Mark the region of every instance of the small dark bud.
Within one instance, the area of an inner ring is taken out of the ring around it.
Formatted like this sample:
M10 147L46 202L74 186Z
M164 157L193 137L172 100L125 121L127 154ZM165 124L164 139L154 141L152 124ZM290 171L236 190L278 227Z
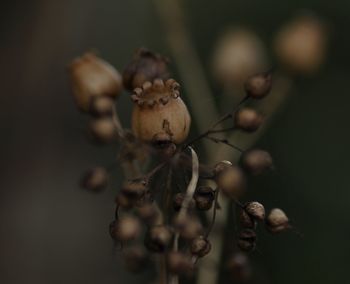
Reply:
M202 236L201 236L194 239L191 244L191 253L199 257L203 257L209 253L211 249L211 245L209 241L205 238Z
M90 114L96 117L109 117L113 115L114 104L114 100L111 98L107 96L96 96L91 99L90 110L89 109Z
M167 66L168 64L168 59L158 54L152 52L144 48L139 48L141 49L137 50L131 62L126 67L123 73L123 83L125 88L131 91L138 87L140 87L147 81L153 82L154 79L169 79L169 74Z
M229 196L232 195L237 196L241 195L245 187L245 180L244 175L242 171L239 167L235 166L227 166L222 162L218 164L220 165L215 167L216 168L215 173L216 173L215 178L216 183L220 190L222 190L225 194ZM223 169L217 170L218 166L220 168L224 165Z
M203 186L197 188L195 193L194 195L194 199L196 203L196 206L198 210L209 210L212 206L215 197L215 193L211 187Z
M240 283L248 281L251 277L252 273L250 264L248 258L245 254L241 253L236 253L231 257L230 257L227 263L227 268L229 272L231 278L234 282L238 282Z
M273 168L273 161L271 156L268 152L261 150L256 149L248 151L242 155L242 165L245 170L250 173L254 175L258 175L263 173L268 170Z
M249 132L253 132L257 130L262 124L264 119L262 115L258 114L254 109L248 108L242 108L235 113L234 120L234 124L236 128Z
M240 249L248 252L254 250L256 246L256 232L250 229L243 229L239 234L237 244Z
M91 191L98 192L102 190L107 186L109 177L108 173L105 168L101 167L95 167L87 172L83 177L81 182L81 186L86 189Z
M174 274L185 275L191 275L194 269L194 265L189 256L184 254L180 252L170 252L167 257L167 265L170 272Z
M149 261L148 256L145 250L141 247L128 247L130 248L126 248L123 252L124 263L127 269L127 270L132 272L137 273L141 272L146 268Z
M288 217L286 215L281 209L277 208L271 210L267 217L266 222L267 229L272 233L278 233L283 232L291 228Z
M143 196L146 192L147 188L147 184L145 182L141 181L128 181L123 184L121 191L124 195L131 199L136 200Z
M175 211L179 211L181 209L183 201L184 201L185 197L185 193L178 193L174 196L173 203L173 207ZM194 208L195 204L195 201L192 199L189 204L189 208L191 209Z
M272 85L272 76L271 72L264 72L266 73L262 73L254 75L249 78L248 79L245 84L245 90L248 96L249 96L255 99L261 99L268 95L271 89Z
M265 218L265 209L263 205L261 203L257 202L250 202L245 205L245 209L248 214L254 218L260 221L263 221Z
M119 193L116 197L115 201L118 206L126 210L132 208L133 206L133 202L125 194L121 193Z
M175 226L179 232L181 237L187 240L192 240L199 236L203 234L203 229L202 225L197 217L190 215L185 218L181 218L181 219L177 216L174 221Z
M123 242L135 239L139 236L141 231L141 227L140 223L138 219L132 216L129 216L125 215L114 221L110 224L110 233L111 237L115 240L121 241Z
M257 224L256 220L251 217L243 208L240 212L239 218L240 226L244 228L246 228L255 229Z
M170 245L172 241L173 237L173 233L168 227L164 226L155 226L150 228L146 235L145 240L145 245L147 249L153 252L163 253Z
M99 118L91 120L88 127L89 131L89 132L94 139L98 142L103 143L109 143L116 140L117 138L117 134L115 126L111 118L107 117L103 117L105 118Z
M159 213L155 206L155 204L150 202L148 202L141 205L137 208L139 217L148 223L149 224L153 224L157 219L159 215Z

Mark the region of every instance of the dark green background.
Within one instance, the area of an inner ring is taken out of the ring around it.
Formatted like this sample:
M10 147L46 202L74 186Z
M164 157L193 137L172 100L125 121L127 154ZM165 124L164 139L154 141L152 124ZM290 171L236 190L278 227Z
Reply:
M142 45L169 55L162 28L150 1L86 0L54 1L45 0L17 1L1 1L1 54L0 124L1 168L0 283L128 283L132 281L145 281L143 276L138 278L124 273L120 263L113 253L113 247L106 230L113 213L114 190L98 195L91 195L78 189L77 180L83 170L91 166L111 162L117 151L111 147L96 148L86 143L84 132L86 118L75 110L64 68L71 59L91 47L97 48L104 57L120 69L126 64L134 50ZM311 10L327 21L331 36L327 61L319 73L309 78L296 78L289 101L257 144L269 150L274 157L277 167L272 174L252 180L255 190L250 194L270 207L279 206L287 211L305 237L300 238L292 233L274 238L263 234L259 243L260 252L253 256L258 277L256 283L347 283L350 253L349 186L348 162L350 157L349 113L350 45L348 29L350 25L350 1L294 1L258 0L214 1L186 1L185 9L188 27L210 79L210 59L216 39L227 26L239 24L247 26L257 32L269 47L274 34L287 19L303 9ZM125 95L121 100L121 115L127 125L130 106L128 99ZM121 181L117 175L114 185Z

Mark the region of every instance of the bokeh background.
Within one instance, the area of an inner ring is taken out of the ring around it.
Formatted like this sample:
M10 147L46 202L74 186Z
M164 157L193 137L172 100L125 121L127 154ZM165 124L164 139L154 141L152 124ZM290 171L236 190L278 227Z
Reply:
M116 150L111 146L96 148L86 142L85 127L87 118L76 110L70 92L65 66L75 57L90 48L94 48L121 71L137 47L145 46L171 56L159 18L151 1L124 0L28 0L1 1L0 104L1 127L0 234L0 282L5 284L26 283L134 283L147 279L148 275L136 276L125 273L106 230L113 215L115 189L121 177L116 173L113 188L99 195L83 192L77 185L82 171L96 164L107 164L115 158ZM350 42L347 29L350 25L350 2L345 0L324 1L312 0L295 1L259 0L215 1L192 0L183 1L187 27L206 70L206 75L213 89L218 88L213 82L210 62L217 37L230 25L244 25L255 31L269 48L276 31L291 17L303 10L311 10L327 22L330 34L327 61L314 76L296 77L288 99L256 145L269 150L275 159L277 169L271 174L253 180L254 190L252 196L270 207L279 206L289 214L305 237L290 234L274 237L263 235L259 243L259 251L252 256L258 278L253 283L344 283L348 282L350 222L348 162L350 157L349 110ZM128 124L130 104L125 94L121 100L120 114L124 123ZM219 283L226 283L223 276Z

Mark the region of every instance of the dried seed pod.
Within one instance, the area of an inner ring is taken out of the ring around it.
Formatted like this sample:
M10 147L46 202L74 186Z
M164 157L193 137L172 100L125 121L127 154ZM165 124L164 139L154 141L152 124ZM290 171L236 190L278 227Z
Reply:
M185 197L185 193L178 193L174 196L173 203L173 207L175 211L179 211L181 209L183 201L184 201ZM189 209L190 209L194 208L195 204L195 202L192 198L189 204Z
M118 96L122 89L122 80L120 74L108 63L91 52L88 52L83 55L72 62L69 68L72 83L73 93L76 103L81 110L88 111L91 103L91 99L96 96L108 96L114 98Z
M263 205L261 203L257 202L250 202L245 205L245 211L251 216L256 219L260 221L263 221L265 218L265 209Z
M167 257L167 265L170 272L174 274L183 275L191 275L194 269L194 265L189 256L184 254L185 253L177 252L170 252Z
M158 154L163 160L166 159L166 160L171 158L172 157L173 157L176 152L177 147L176 146L172 141L172 139L170 135L164 132L160 132L162 133L157 133L152 139L152 145L156 150Z
M196 203L196 206L198 210L209 210L212 206L215 197L215 193L214 190L210 187L206 186L202 186L197 188L194 195L194 199Z
M248 229L243 229L239 234L237 244L240 249L248 252L254 250L256 246L256 234L254 230Z
M250 216L243 208L241 211L240 209L239 219L240 225L242 228L246 228L255 229L257 225L257 221Z
M265 65L266 58L265 49L262 41L252 31L241 28L227 32L219 41L215 50L213 61L215 76L220 82L226 86L241 86L249 76L264 69L266 64Z
M257 99L261 99L268 95L271 89L272 85L272 73L270 72L262 72L264 73L259 73L252 76L248 78L245 84L245 88L246 94L252 98Z
M141 48L136 51L132 60L129 64L125 69L123 73L123 83L126 89L131 91L136 88L141 86L147 81L152 81L157 78L164 79L169 79L169 74L167 66L168 64L168 59L158 54L152 52L144 48Z
M132 240L136 238L140 235L141 231L141 225L138 219L137 218L130 215L124 215L110 224L110 234L113 239L124 242L127 241Z
M149 230L146 235L145 240L145 245L147 249L153 252L158 252L160 253L165 251L170 245L172 241L173 237L173 233L168 227L164 226L154 226L149 229Z
M272 233L279 233L287 230L291 227L289 223L289 220L285 213L280 209L279 208L275 208L270 211L270 212L267 217L266 222L267 229Z
M127 181L126 183L125 181L122 187L121 192L126 196L132 200L136 200L145 195L147 188L147 183L146 183L143 181Z
M230 161L224 160L220 162L215 165L214 168L213 173L214 171L214 175L217 175L224 171L226 169L232 166L232 163Z
M128 270L132 272L137 273L142 271L146 268L149 261L148 255L147 254L143 247L137 246L133 246L135 247L130 247L125 249L123 252L124 263L127 269Z
M103 143L107 143L112 142L112 141L117 139L117 134L115 126L111 118L107 117L103 118L99 118L91 120L89 124L89 132L96 141Z
M315 72L325 60L327 43L327 34L323 23L315 17L304 15L306 16L301 16L295 19L283 27L276 36L275 41L275 48L277 55L283 64L292 71L308 74Z
M234 118L234 124L236 128L249 132L253 132L257 130L262 124L264 119L263 116L258 113L253 109L249 108L246 107L239 110L235 113Z
M273 161L271 155L266 151L261 150L257 149L253 149L246 152L242 155L242 160L241 160L243 168L248 172L254 175L258 175L261 174L270 169L272 169L273 165Z
M187 107L179 96L179 84L172 79L165 81L157 79L153 83L149 82L144 83L141 89L136 89L132 98L134 102L134 106L132 116L132 128L135 135L141 140L146 142L150 142L154 139L155 135L166 134L170 136L173 143L178 144L184 141L187 137L189 132L191 120Z
M223 191L226 195L230 196L231 195L237 196L241 195L244 189L245 185L245 179L243 174L240 168L236 166L227 166L227 167L220 171L216 170L215 179L219 189Z
M91 191L98 192L102 190L107 186L109 177L108 173L105 168L101 167L96 167L92 169L91 169L87 172L84 175L81 182L81 186L86 189Z
M201 236L194 239L191 244L191 253L196 256L199 257L203 257L209 253L211 249L211 244L208 239L207 239L202 236Z
M91 99L91 102L89 110L90 114L96 117L108 117L112 116L115 102L114 101L111 97L105 96L96 96Z
M241 283L248 281L251 277L252 273L250 264L247 255L242 253L236 253L230 257L227 263L227 268L231 278L233 281Z

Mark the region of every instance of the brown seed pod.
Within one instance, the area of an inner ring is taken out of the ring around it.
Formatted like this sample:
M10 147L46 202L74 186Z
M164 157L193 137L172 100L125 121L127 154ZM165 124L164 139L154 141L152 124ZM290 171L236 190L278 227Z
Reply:
M76 103L81 110L88 111L92 98L96 96L107 96L114 98L118 96L122 89L122 80L120 74L108 63L91 52L88 52L83 55L72 62L69 68L70 75L72 83L73 93Z
M254 250L256 246L256 234L254 230L248 229L243 229L239 234L237 244L239 248L243 251L247 251L248 252Z
M111 97L105 96L96 96L91 99L91 102L89 112L90 114L96 117L108 117L112 116L115 102L114 101Z
M263 221L265 218L265 209L263 205L261 203L257 202L249 202L244 206L247 213L254 218L260 221Z
M191 244L191 253L196 256L201 258L202 257L203 257L209 253L211 249L211 244L208 239L207 239L202 236L201 236L194 239Z
M246 228L255 229L257 225L257 224L256 220L251 217L243 208L241 211L240 209L239 218L240 225L242 228Z
M142 86L144 82L148 81L152 81L157 78L164 79L169 79L169 74L167 66L169 62L168 59L158 54L152 52L144 48L141 48L136 51L132 60L129 64L125 69L123 73L123 83L126 89L131 91L136 88Z
M215 180L218 187L221 190L228 196L232 195L237 196L241 195L245 187L245 180L244 175L240 168L236 166L229 166L220 171L216 171Z
M263 173L273 168L273 161L271 155L266 151L261 150L257 149L253 149L253 150L246 151L242 156L241 160L242 166L246 171L254 175L258 175Z
M173 232L168 227L164 226L154 226L149 229L149 230L146 235L145 240L145 245L147 249L153 252L157 252L160 253L165 251L170 245L172 241L173 237Z
M179 90L179 84L172 79L165 81L156 78L153 83L146 81L141 88L135 89L132 98L134 105L132 116L132 128L135 135L141 140L146 142L150 142L154 139L155 135L166 134L170 136L173 143L178 144L184 141L187 137L189 132L191 120L189 113L186 106L180 97Z
M170 272L174 274L183 275L191 275L194 269L194 265L189 256L184 254L185 253L177 252L170 252L167 256L167 266Z
M227 263L227 268L231 278L233 281L241 283L248 281L251 278L252 274L252 270L247 255L242 253L236 253L230 257Z
M173 200L173 207L175 211L179 211L181 209L183 201L184 201L185 197L185 193L176 193ZM195 204L195 202L192 198L189 204L189 209L190 209L194 208Z
M140 235L141 231L141 225L138 219L137 218L130 215L124 215L110 224L110 234L113 239L124 242L127 241L132 240L136 238Z
M174 224L175 228L179 231L181 237L187 240L192 240L199 236L203 234L203 227L200 221L196 216L190 215L185 218L181 218L181 219L177 216L175 217Z
M245 90L247 95L252 98L257 99L261 99L268 95L271 89L272 85L272 73L270 72L262 72L264 73L259 73L252 76L248 78L245 84Z
M153 202L147 202L137 207L138 214L142 220L143 219L147 224L154 224L154 222L158 219L159 215L159 212Z
M270 212L267 217L266 222L266 226L268 230L272 233L279 233L287 230L291 228L288 217L286 215L282 210L278 208L273 208Z
M164 132L162 132L154 135L151 142L152 145L157 152L157 153L162 159L163 160L167 160L174 156L176 152L177 147L176 146L172 141L172 139L170 135Z
M132 200L127 196L121 192L116 196L116 197L115 201L117 205L121 208L125 209L125 210L129 209L133 207L133 200Z
M94 139L98 142L103 143L109 143L117 139L117 134L115 126L111 118L107 117L103 117L105 118L99 118L91 120L89 124L89 132Z
M196 203L196 208L199 210L209 210L212 206L215 197L215 193L214 190L210 187L206 186L202 186L197 188L194 195L194 199Z
M96 167L92 169L91 169L87 172L84 175L81 181L81 186L86 189L91 191L98 192L102 190L107 186L109 177L108 173L105 168L101 167Z
M137 246L132 246L134 247L130 247L126 248L123 252L123 255L124 263L128 271L130 271L136 273L141 272L146 268L149 261L148 255L147 254L143 247Z
M125 181L122 187L121 192L130 199L135 201L136 200L145 195L147 188L147 183L146 183L143 181L127 181L126 183Z
M253 132L257 130L262 124L264 119L263 116L258 113L253 109L249 108L246 107L239 110L235 113L234 118L234 124L236 128L249 132Z

